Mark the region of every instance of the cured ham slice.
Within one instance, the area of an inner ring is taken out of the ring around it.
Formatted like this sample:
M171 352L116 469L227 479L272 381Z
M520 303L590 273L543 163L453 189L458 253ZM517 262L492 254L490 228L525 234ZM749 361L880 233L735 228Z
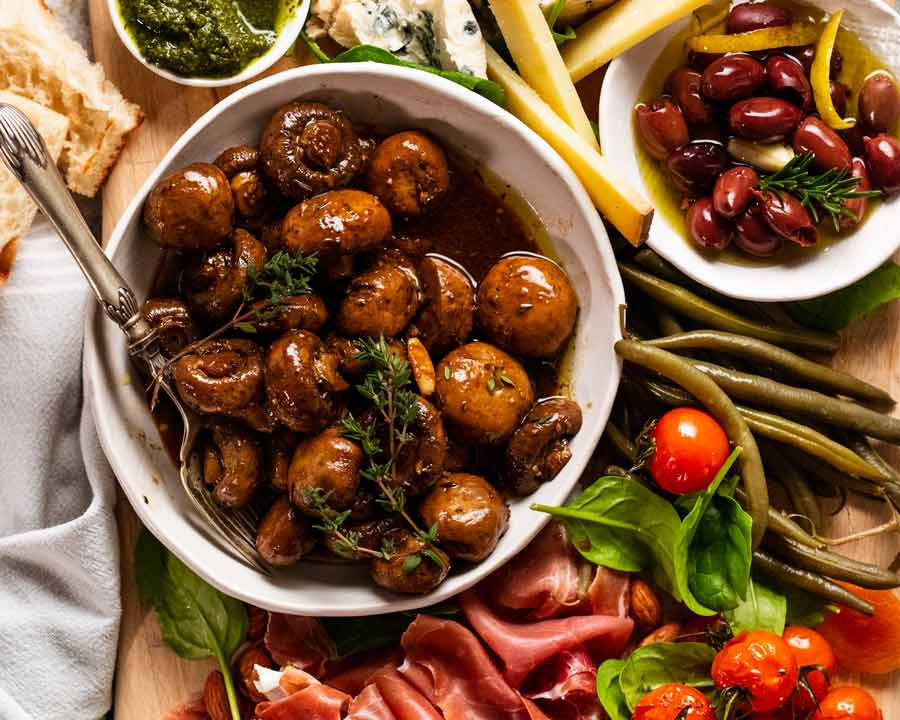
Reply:
M596 694L596 677L597 667L590 655L584 647L578 646L559 653L543 664L530 674L522 690L524 695L535 702L556 720L599 720L605 716Z
M334 643L321 623L314 618L270 612L264 640L265 646L275 661L283 665L292 664L317 676L322 676L327 661L337 655Z
M317 681L293 693L284 699L274 702L265 702L258 704L255 711L257 717L263 720L342 720L351 699L348 695Z
M333 687L353 696L358 695L369 682L370 678L379 670L385 666L396 667L402 662L404 655L402 650L399 646L395 647L373 650L357 654L335 662L329 663L323 681Z
M164 716L163 720L209 720L204 701L201 695L189 701L177 706L171 710Z
M519 688L527 676L537 667L558 653L580 646L586 647L596 661L621 654L633 630L633 620L624 617L600 615L577 616L544 620L530 623L510 622L499 617L487 606L477 591L471 590L461 596L460 603L467 620L486 643L500 659L504 668L503 676L511 687Z
M611 615L624 617L629 614L630 604L630 575L597 565L593 580L588 589L586 598L587 612L599 615Z
M397 720L382 696L376 685L372 684L366 687L354 698L350 704L346 720Z
M390 667L382 669L374 675L372 679L397 720L442 720L441 714L437 711L429 700L394 668Z
M531 720L531 716L522 699L503 679L479 641L467 628L456 622L420 614L403 635L401 643L408 657L399 671L442 712L446 720Z
M523 551L480 585L496 606L514 610L527 611L527 617L534 619L557 617L575 610L582 604L590 579L590 566L582 561L569 543L564 526L553 520L544 529Z
M255 684L257 691L266 697L269 701L276 702L286 698L292 694L320 682L309 673L289 665L283 670L276 670L258 665L254 666L257 677Z

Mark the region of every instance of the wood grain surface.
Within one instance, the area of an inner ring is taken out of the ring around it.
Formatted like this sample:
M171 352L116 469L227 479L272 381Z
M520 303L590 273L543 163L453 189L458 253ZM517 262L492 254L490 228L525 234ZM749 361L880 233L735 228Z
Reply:
M105 240L134 194L170 146L200 115L237 88L190 88L165 81L139 65L118 40L109 18L106 0L90 0L93 42L96 57L125 96L143 106L147 118L128 143L103 192L103 231ZM117 510L121 548L122 582L122 619L116 679L114 712L116 720L160 720L170 708L199 692L212 662L184 662L163 644L154 614L138 598L132 562L134 545L141 525L121 491ZM855 324L844 336L842 347L835 359L836 365L888 390L896 397L900 397L900 303L896 303ZM900 672L887 676L846 677L850 680L863 682L875 694L884 711L885 720L900 718ZM832 534L836 535L871 526L886 519L873 504L855 501L833 518ZM863 539L842 549L849 554L871 562L890 563L900 550L900 538L895 536ZM581 88L589 108L596 108L595 100L599 78L587 78ZM270 72L277 72L311 60L301 49L295 57L281 60ZM900 465L900 450L892 447L887 455L895 465Z

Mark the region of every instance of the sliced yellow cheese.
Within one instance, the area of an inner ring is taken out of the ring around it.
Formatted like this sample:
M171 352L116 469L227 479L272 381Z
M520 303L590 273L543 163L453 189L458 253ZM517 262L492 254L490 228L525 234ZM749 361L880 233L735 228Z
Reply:
M562 48L562 56L572 78L576 82L595 71L605 64L668 25L707 4L710 0L620 0L576 29L576 38L566 43Z
M507 109L550 144L570 166L581 181L598 210L636 247L646 240L653 214L652 206L597 150L564 122L537 94L524 80L515 73L493 49L487 47L487 64L489 77L505 89Z
M543 14L536 0L490 0L490 6L512 57L521 76L556 113L592 147L599 150L599 144Z

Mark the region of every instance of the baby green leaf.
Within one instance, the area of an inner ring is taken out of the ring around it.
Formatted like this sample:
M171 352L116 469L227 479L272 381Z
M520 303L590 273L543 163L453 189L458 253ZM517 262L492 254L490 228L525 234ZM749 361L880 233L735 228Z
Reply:
M596 677L596 685L598 698L610 720L630 720L631 714L619 682L620 674L626 664L626 660L616 659L610 659L605 661L599 666Z
M628 707L632 711L641 698L649 692L667 683L679 683L689 685L701 690L714 688L714 683L710 675L710 670L715 651L712 647L704 643L689 642L677 643L659 642L640 647L631 654L622 668L619 678L619 684Z
M734 608L724 611L723 614L733 633L737 633L744 630L764 629L772 632L780 636L783 632L786 620L787 602L785 596L772 588L765 582L751 576L747 589L746 598Z

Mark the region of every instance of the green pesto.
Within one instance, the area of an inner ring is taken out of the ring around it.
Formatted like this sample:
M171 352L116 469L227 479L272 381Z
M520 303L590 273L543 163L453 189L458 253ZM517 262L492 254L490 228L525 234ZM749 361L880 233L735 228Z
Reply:
M118 0L121 17L128 32L147 61L180 76L216 78L235 75L274 45L282 0Z

